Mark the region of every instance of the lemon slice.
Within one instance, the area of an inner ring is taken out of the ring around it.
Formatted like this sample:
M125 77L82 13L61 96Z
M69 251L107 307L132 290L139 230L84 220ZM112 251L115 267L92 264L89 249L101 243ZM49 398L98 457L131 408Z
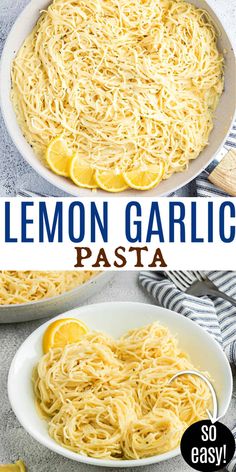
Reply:
M13 464L0 465L0 471L3 472L26 472L26 469L24 463L20 460Z
M76 154L72 159L70 166L70 176L74 183L78 186L86 188L97 188L97 184L94 176L95 172L90 166L80 162L81 161Z
M106 191L115 193L116 192L121 192L127 189L129 187L124 179L123 174L116 174L114 170L110 170L104 171L97 170L95 174L95 178L98 186L102 189Z
M69 176L69 170L71 158L66 142L62 137L58 137L51 141L47 149L46 154L46 159L49 166L53 172L59 175L67 177Z
M163 166L161 162L158 166L152 167L145 170L139 169L128 171L123 174L125 180L129 187L139 190L147 190L151 189L155 187L159 184L162 179L163 173Z
M50 349L55 348L62 348L69 344L77 343L81 338L84 335L89 331L87 326L81 321L77 319L71 318L57 320L50 324L44 334L43 339L43 349L46 354Z

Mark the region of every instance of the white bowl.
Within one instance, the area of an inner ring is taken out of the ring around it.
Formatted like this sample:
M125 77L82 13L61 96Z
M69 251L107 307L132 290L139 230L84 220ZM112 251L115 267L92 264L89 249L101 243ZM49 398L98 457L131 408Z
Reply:
M11 64L19 48L27 36L32 30L39 17L40 10L47 8L51 1L47 0L31 0L30 2L20 15L14 25L7 39L2 55L0 70L0 100L4 119L10 135L19 151L25 159L34 169L39 174L52 184L71 195L92 196L91 190L79 188L70 180L55 174L51 171L35 156L34 152L24 137L18 125L10 97L11 83ZM225 91L216 112L215 119L215 125L210 137L209 145L205 148L197 159L191 162L186 172L174 174L170 179L161 182L159 186L142 195L153 197L168 194L183 186L197 176L210 162L223 143L231 127L236 106L236 91L235 87L236 79L236 73L235 58L232 45L220 21L205 0L190 0L190 2L199 7L208 11L214 21L217 28L220 32L219 44L219 48L222 52L227 51L225 55ZM140 192L129 190L120 194L123 196L140 195ZM98 190L95 196L107 196L106 192ZM111 198L118 195L110 194Z
M140 327L157 320L170 329L171 333L178 336L180 347L189 354L196 368L210 373L218 397L219 415L223 416L228 409L232 393L232 375L228 361L224 353L214 339L195 323L181 315L166 309L147 304L128 302L112 302L87 306L73 310L56 318L77 317L86 323L91 329L103 331L117 338L128 330ZM32 370L42 355L42 336L50 321L44 324L29 336L19 349L11 365L8 382L8 393L11 406L19 421L28 433L40 443L49 449L70 459L92 465L96 465L104 467L130 467L147 465L163 461L172 458L180 453L179 448L164 454L138 460L131 460L117 461L97 459L83 456L69 450L57 444L48 434L47 423L38 416L35 406L33 391L31 382Z

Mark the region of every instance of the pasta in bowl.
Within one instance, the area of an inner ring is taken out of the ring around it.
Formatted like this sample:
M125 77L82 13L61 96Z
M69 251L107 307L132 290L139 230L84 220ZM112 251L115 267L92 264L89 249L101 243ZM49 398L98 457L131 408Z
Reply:
M103 288L107 282L111 279L112 273L97 272L89 271L0 271L0 323L15 323L56 316L63 311L73 308Z
M182 377L172 383L168 383L174 373L192 365L199 371L208 372L217 394L219 405L219 415L223 415L228 407L232 390L232 377L228 362L224 354L212 338L194 323L175 313L168 310L145 304L115 302L83 307L54 319L55 326L66 321L79 320L89 328L79 342L62 347L51 347L42 355L42 338L50 327L50 322L44 325L32 335L20 349L12 365L9 375L9 396L14 412L27 431L40 442L54 451L79 462L110 467L129 467L149 464L165 460L179 453L179 442L186 425L206 416L205 407L211 407L211 400L207 386L196 377ZM19 359L25 359L33 346L34 351L27 363L23 378ZM13 395L15 383L20 379L20 401ZM190 407L187 391L191 392L195 404ZM26 418L24 404L29 406ZM32 386L32 371L33 375L34 394ZM35 394L38 407L35 406ZM198 349L201 342L201 353Z
M21 150L39 172L52 182L72 194L88 195L93 190L129 193L126 189L149 190L148 194L160 195L189 180L207 164L222 141L232 121L235 105L234 89L229 97L235 75L233 54L229 41L216 17L205 1L153 0L146 2L136 0L128 6L121 0L117 3L97 2L89 4L80 0L65 3L57 0L50 4L45 0L39 0L44 11L35 27L38 14L33 4L29 4L28 13L22 16L28 21L27 40L22 33L9 62L3 53L3 64L11 74L12 92L12 102L6 104L9 88L2 86L2 103L4 116L12 134L9 112L18 129L13 138L19 144L18 137L24 135ZM17 23L8 40L14 41L13 35L21 28ZM225 83L226 91L217 107ZM19 42L23 40L23 45L19 52ZM196 159L200 152L202 160Z
M16 57L12 69L12 100L21 129L37 155L42 159L47 156L47 162L55 172L63 173L80 186L95 187L99 186L105 190L122 191L128 186L143 190L151 188L174 173L184 171L191 159L195 159L206 145L213 126L213 115L223 89L223 57L218 51L216 41L217 35L208 13L183 0L134 0L128 4L122 0L105 2L95 2L55 0L42 15L34 30L24 43ZM59 153L46 152L57 137L62 135L65 144ZM114 178L112 182L106 178L108 173ZM88 181L85 173L81 172L88 167ZM145 182L147 176L150 171L150 182Z

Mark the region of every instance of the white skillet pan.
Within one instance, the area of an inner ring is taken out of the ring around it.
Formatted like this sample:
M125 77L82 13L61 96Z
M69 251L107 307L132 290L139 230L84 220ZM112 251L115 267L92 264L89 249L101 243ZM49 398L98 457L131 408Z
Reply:
M92 195L90 190L79 188L68 179L58 176L53 173L42 164L35 155L32 149L23 136L17 122L10 98L11 81L10 76L11 64L16 54L27 35L31 32L40 15L40 10L45 9L51 2L48 0L31 0L27 6L17 19L9 35L4 48L2 56L0 72L0 95L2 111L8 131L18 150L25 159L38 173L48 181L71 195L78 196L90 196ZM215 155L222 145L231 127L236 106L236 73L235 58L232 46L228 36L217 16L209 6L205 0L189 0L195 5L209 12L217 28L220 32L218 48L224 53L225 59L225 89L216 113L215 120L215 125L210 137L209 145L203 150L200 156L189 165L187 172L174 174L171 178L163 182L156 188L144 193L137 192L130 190L122 193L121 196L130 196L139 195L154 197L165 195L170 193L181 187L190 181L200 173L213 159ZM231 189L232 165L223 167L229 167L229 175L225 176L225 168L223 177L216 182L220 185L220 180L224 182L229 178L229 192L236 195L236 175L235 178L235 188ZM108 194L98 189L96 196L107 196ZM236 157L231 155L231 160L236 158Z

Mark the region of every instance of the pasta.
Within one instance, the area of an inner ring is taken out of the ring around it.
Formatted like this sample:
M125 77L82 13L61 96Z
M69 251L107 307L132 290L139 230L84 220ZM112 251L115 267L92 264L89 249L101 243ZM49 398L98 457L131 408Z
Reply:
M173 375L180 371L193 368L188 356L179 349L177 340L167 329L156 322L143 328L129 332L117 341L102 333L91 332L84 336L78 344L67 345L64 349L52 349L40 360L33 373L33 384L39 412L48 422L49 434L59 444L71 450L81 454L102 459L137 459L151 456L169 451L177 447L187 426L207 417L206 411L211 405L209 389L201 379L195 376L184 375L169 383Z
M94 273L90 271L67 271L63 272L47 271L43 272L35 271L0 271L0 305L11 305L20 304L39 301L45 299L54 297L70 290L84 283L92 277Z
M163 179L170 177L173 173L186 170L190 160L195 159L206 145L213 126L213 116L223 89L223 58L217 48L217 34L209 16L206 12L182 0L124 0L54 0L23 44L12 66L12 99L19 123L24 135L39 157L43 159L48 146L54 137L63 136L72 154L76 154L81 161L95 169L103 170L114 169L117 173L137 169L155 169L161 163L164 169Z

